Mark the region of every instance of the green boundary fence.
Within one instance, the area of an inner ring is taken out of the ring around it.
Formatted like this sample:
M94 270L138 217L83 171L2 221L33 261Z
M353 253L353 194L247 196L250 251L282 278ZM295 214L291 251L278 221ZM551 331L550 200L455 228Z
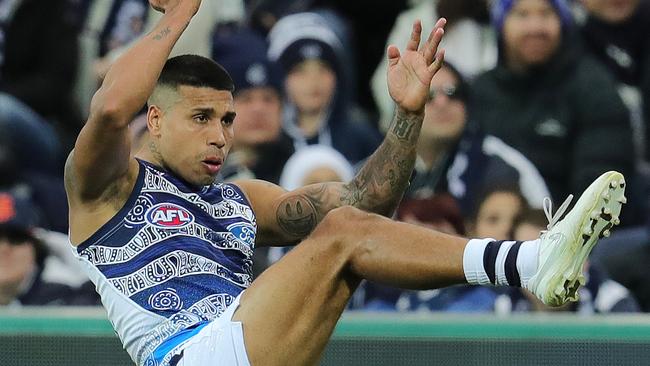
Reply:
M519 365L650 365L650 315L580 317L569 314L553 314L500 317L489 315L474 315L441 313L435 314L395 314L391 313L359 314L348 313L344 315L323 358L323 365ZM34 366L47 365L129 365L128 357L122 349L102 309L73 308L37 309L0 310L0 351L0 365Z

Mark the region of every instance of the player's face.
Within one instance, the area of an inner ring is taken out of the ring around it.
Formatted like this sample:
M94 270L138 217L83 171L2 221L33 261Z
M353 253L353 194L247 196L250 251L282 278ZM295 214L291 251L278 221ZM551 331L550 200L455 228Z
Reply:
M295 104L298 110L302 113L321 113L328 105L333 96L336 83L336 76L334 72L328 65L321 61L315 60L306 60L294 66L287 76L285 85L289 100Z
M555 53L561 41L561 24L559 16L548 0L518 0L508 14L504 22L503 35L506 57L509 63L526 67L546 63Z
M491 194L482 202L476 219L474 236L484 238L506 239L510 237L514 222L522 207L522 202L518 196L509 192L496 192Z
M228 91L187 86L179 86L178 91L180 97L175 104L162 114L158 130L152 131L152 136L157 140L159 152L166 168L170 169L188 182L195 185L207 185L213 183L232 145L235 113L232 94Z
M460 91L458 88L458 81L452 72L444 67L438 71L431 82L430 93L430 98L425 107L425 115L421 135L424 141L437 140L447 141L457 139L460 135L465 127L466 115L465 105L464 101L460 99Z
M234 98L234 103L237 114L235 126L235 146L253 146L274 141L278 138L281 128L282 108L281 99L278 93L275 89L267 87L255 87L240 91Z
M600 19L613 24L621 23L630 18L636 10L639 4L640 0L582 0L582 2L587 11Z

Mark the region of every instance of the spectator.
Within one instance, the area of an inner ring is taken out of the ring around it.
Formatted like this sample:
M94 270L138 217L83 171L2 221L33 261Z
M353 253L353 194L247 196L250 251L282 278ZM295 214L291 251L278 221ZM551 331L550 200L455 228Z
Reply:
M278 61L282 67L285 74L284 84L287 102L284 111L284 129L293 140L296 149L313 144L321 144L331 146L340 152L352 163L356 163L370 155L379 144L379 133L368 124L355 118L351 112L348 83L350 83L348 65L342 61L344 57L343 43L323 16L315 13L300 13L283 17L274 27L269 36L270 41L269 56L272 61Z
M414 6L398 15L397 19L385 45L396 44L401 44L409 40L412 25L415 20L420 19L423 27L423 34L427 34L433 27L436 19L440 17L446 17L448 21L441 47L445 49L445 59L457 67L463 76L471 79L479 73L491 68L496 64L497 54L493 33L489 26L489 16L487 0L422 0L413 2ZM380 129L386 131L393 114L393 103L385 87L386 79L387 62L384 57L376 69L371 81L374 98L380 113Z
M647 144L649 135L644 135L648 130L650 126L648 119L650 115L645 114L645 124L642 112L642 100L639 88L646 68L650 68L650 2L643 0L625 0L621 1L605 0L581 0L587 15L581 25L581 32L588 50L602 62L615 77L619 84L619 91L624 101L631 113L638 156L648 162L650 157Z
M638 86L643 72L643 66L646 65L650 33L650 3L646 0L625 0L621 1L603 0L580 0L586 12L586 17L582 22L580 30L588 50L594 54L613 73L617 80L627 85Z
M473 85L469 119L479 122L487 134L493 134L523 153L539 169L555 200L561 200L572 192L580 192L597 176L608 170L616 170L625 173L631 181L633 175L634 157L631 130L628 113L616 91L614 81L602 65L583 52L575 42L570 14L563 0L499 0L494 2L493 18L499 37L499 61L496 68L480 76ZM626 210L630 224L634 219L629 204Z
M77 289L63 284L46 282L43 276L48 251L44 243L34 235L37 217L34 208L28 198L22 197L14 193L0 192L0 306L13 305L98 305L98 299L91 284Z
M234 126L235 131L233 147L221 173L226 180L233 180L245 178L258 178L278 184L280 174L285 163L294 150L291 140L282 130L282 109L281 76L277 65L267 60L267 42L260 36L248 29L224 30L216 34L214 41L213 59L221 64L228 70L235 84L234 102L237 113Z
M466 219L466 226L471 237L489 238L502 239L511 238L515 222L518 216L528 207L524 198L517 188L505 186L493 186L484 191L478 200L477 200L471 215Z
M459 72L450 64L446 63L434 77L431 84L431 97L425 108L425 117L417 147L418 158L415 167L416 174L407 193L408 196L425 197L435 193L449 192L457 199L464 215L468 215L477 198L477 194L485 190L487 185L507 185L517 186L524 195L529 205L541 208L542 199L550 194L540 174L531 162L520 153L496 137L483 134L475 125L467 122L466 109L467 95L470 90Z
M78 49L77 36L77 20L69 0L53 0L49 1L29 0L1 0L0 5L0 60L0 94L8 94L19 100L42 118L34 117L32 112L23 112L25 106L18 106L12 113L19 114L21 119L28 120L31 125L43 125L43 118L54 126L63 140L65 148L70 148L81 126L81 119L73 101L73 86L77 70ZM59 163L53 166L61 168L63 156L55 156ZM10 105L3 102L4 107Z
M579 291L579 300L575 302L570 302L558 308L551 308L539 302L533 294L526 290L519 288L507 288L505 294L499 297L496 301L495 311L502 314L511 312L532 311L568 311L586 315L597 313L637 312L640 311L639 305L628 289L608 277L604 271L594 264L587 262L586 275L583 279L586 283ZM545 211L539 210L527 210L522 213L515 224L513 239L522 241L538 238L540 231L546 229L546 218L550 213L550 206L549 211L545 218Z

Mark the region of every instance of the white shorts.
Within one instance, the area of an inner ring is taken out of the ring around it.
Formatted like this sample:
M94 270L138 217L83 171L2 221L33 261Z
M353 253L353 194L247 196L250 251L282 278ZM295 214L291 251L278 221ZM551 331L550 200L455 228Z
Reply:
M239 305L240 294L220 317L212 321L191 338L187 342L184 346L182 356L176 365L179 366L250 366L244 343L242 323L231 321L234 314Z

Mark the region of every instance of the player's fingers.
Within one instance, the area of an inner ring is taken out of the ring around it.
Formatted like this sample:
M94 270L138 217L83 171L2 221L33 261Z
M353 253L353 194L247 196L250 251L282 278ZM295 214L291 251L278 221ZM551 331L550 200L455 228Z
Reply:
M421 22L420 20L416 20L413 24L411 35L406 47L407 50L416 51L418 50L418 46L419 46L422 28Z
M398 63L400 56L400 52L398 48L394 45L389 45L387 49L387 53L388 61L389 66L393 66Z
M430 34L425 45L425 50L424 54L427 64L430 64L433 60L444 34L444 27L446 24L446 18L440 18L436 23L435 27Z
M433 74L432 75L436 73L442 66L444 62L444 57L445 51L444 49L440 49L437 53L435 58L433 62L428 66L429 71Z

